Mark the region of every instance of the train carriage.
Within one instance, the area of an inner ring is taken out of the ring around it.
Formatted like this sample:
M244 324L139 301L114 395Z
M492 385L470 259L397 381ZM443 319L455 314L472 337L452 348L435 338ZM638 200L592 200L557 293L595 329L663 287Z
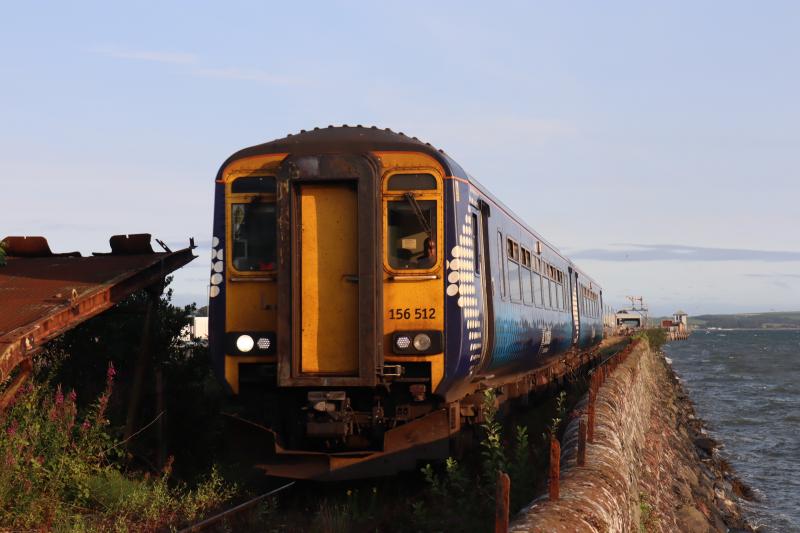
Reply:
M524 223L443 152L421 141L388 130L345 126L311 130L237 152L222 165L216 179L209 314L209 341L215 372L232 393L241 397L248 418L272 434L276 455L292 459L288 468L273 467L271 473L296 477L352 477L412 466L415 460L447 457L450 438L475 413L461 404L482 387L511 383L569 349L587 349L602 339L602 288ZM297 468L298 462L315 466Z

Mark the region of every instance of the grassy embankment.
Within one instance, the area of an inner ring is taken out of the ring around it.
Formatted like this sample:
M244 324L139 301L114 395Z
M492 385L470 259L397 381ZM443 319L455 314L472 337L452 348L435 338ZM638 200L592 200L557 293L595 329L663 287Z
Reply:
M113 309L53 341L36 361L37 375L0 419L0 528L67 531L143 531L168 530L185 525L254 492L239 485L231 464L214 465L225 447L221 413L225 400L211 373L204 347L183 348L174 340L194 309L172 306L169 292L157 303L146 383L133 437L124 442L123 435L139 345L146 294L138 293ZM451 458L443 465L426 465L421 471L396 478L325 486L305 483L283 499L267 501L237 525L267 531L484 531L492 528L495 485L498 469L510 473L512 509L519 509L544 490L550 433L559 433L563 420L586 389L586 378L575 375L569 387L560 393L551 392L532 399L531 407L500 418L495 405L495 391L487 389L483 409L484 421L476 430L477 449L460 461ZM159 394L152 384L155 370L162 374L166 390Z

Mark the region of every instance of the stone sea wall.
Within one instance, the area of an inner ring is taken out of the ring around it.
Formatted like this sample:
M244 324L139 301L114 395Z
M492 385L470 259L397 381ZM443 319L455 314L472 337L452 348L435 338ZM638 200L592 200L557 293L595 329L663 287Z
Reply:
M586 531L591 532L666 532L753 531L743 520L737 501L748 492L737 480L726 463L715 452L716 443L707 437L689 399L662 354L652 351L643 340L605 381L597 394L594 443L587 443L585 466L577 466L578 417L570 421L562 441L560 499L551 502L545 494L513 518L509 530L516 532ZM585 411L587 398L577 408Z

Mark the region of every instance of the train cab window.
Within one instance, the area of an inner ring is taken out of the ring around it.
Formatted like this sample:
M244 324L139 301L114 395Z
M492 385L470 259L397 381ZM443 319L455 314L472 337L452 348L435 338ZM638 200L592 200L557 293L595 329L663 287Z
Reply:
M232 262L235 269L241 271L270 271L276 269L276 207L274 203L260 201L257 199L247 203L235 203L231 205L232 249Z
M408 192L403 200L392 200L387 202L388 233L387 238L387 254L390 267L397 269L431 269L437 262L437 247L435 230L437 226L437 202L433 200L418 200ZM395 175L393 179L405 175Z
M396 174L389 177L387 186L387 190L392 191L421 190L436 190L437 186L436 179L431 174Z
M255 193L276 194L276 185L275 178L271 176L256 176L254 177L243 177L235 179L231 185L231 193L235 194L240 193Z

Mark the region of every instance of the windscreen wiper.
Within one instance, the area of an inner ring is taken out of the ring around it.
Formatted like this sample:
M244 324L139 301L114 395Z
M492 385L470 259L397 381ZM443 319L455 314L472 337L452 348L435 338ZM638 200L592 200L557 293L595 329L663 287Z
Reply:
M411 206L423 230L427 233L428 237L432 237L432 229L421 208L418 202L414 196L412 192L406 192L404 196L406 200Z

